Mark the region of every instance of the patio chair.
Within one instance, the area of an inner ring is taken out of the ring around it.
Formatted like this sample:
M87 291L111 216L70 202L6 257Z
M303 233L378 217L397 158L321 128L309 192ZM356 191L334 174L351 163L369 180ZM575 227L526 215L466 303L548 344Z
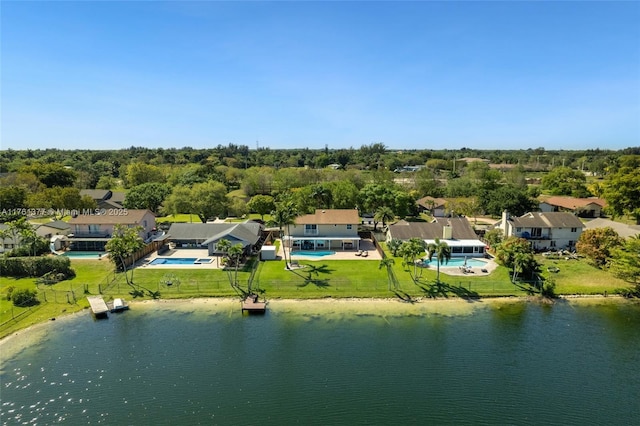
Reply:
M368 251L365 250L361 255L363 257L367 257L368 255Z
M354 254L357 256L361 256L363 254L363 250L359 250Z

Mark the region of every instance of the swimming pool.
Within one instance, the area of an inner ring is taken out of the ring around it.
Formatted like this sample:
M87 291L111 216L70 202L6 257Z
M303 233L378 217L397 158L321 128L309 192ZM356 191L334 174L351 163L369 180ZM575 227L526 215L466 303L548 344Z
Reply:
M451 258L448 263L444 262L439 266L443 267L457 267L465 265L465 258L461 258L455 257L457 258ZM471 267L485 267L487 264L487 262L477 259L471 258L466 258L466 266ZM425 262L431 265L436 266L437 262L435 255L430 262Z
M195 264L197 258L157 258L150 262L150 265L190 265Z
M95 251L68 251L64 253L63 252L62 256L79 259L97 259L107 254L105 252Z
M303 250L299 251L291 252L292 256L315 256L320 257L330 255L332 255L336 253L335 251L317 251Z

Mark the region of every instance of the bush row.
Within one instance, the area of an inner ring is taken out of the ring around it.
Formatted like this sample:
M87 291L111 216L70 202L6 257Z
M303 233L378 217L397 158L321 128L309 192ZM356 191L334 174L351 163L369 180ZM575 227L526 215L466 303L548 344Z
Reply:
M71 263L69 257L57 256L48 256L46 257L26 257L0 258L0 275L18 278L29 277L40 277L48 273L59 274L64 274L67 278L74 277L75 273L71 267Z

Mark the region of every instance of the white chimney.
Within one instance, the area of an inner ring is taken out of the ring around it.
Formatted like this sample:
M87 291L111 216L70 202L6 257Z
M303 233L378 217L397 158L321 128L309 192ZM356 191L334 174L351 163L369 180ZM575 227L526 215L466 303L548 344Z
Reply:
M444 226L443 227L443 239L448 240L452 239L452 228L450 225L446 225Z

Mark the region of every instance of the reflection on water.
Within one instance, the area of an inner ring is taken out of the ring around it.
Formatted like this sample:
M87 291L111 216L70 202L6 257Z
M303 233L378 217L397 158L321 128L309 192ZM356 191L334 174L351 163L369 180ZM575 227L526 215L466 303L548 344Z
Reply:
M351 303L344 301L274 301L265 317L241 317L237 302L213 300L136 304L127 312L96 323L87 315L72 316L3 342L0 415L3 423L79 423L282 424L296 422L306 424L425 424L637 424L640 417L640 374L635 366L640 365L640 305L613 300L562 302L549 306L520 301L478 302L451 301L405 304L395 302Z

